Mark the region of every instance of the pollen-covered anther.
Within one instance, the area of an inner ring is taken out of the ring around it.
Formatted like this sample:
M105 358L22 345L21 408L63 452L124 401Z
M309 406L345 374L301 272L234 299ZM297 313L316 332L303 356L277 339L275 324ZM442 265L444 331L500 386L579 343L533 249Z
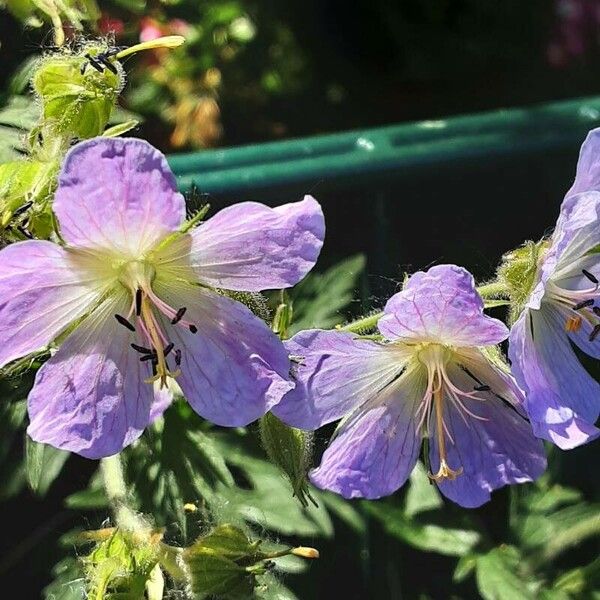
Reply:
M580 330L582 323L582 318L579 316L569 316L565 324L565 331L570 332L577 332Z

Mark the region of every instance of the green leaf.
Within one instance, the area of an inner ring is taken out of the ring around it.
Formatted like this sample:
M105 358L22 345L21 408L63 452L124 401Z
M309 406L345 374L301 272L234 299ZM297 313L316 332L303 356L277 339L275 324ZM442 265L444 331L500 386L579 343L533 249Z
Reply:
M229 487L234 484L233 477L220 450L209 435L201 430L207 426L190 408L188 404L182 401L173 404L166 412L163 420L158 421L137 443L124 452L127 477L139 499L141 511L155 515L160 526L176 519L185 536L187 531L187 521L183 505L202 501L212 502L216 486Z
M191 588L196 598L203 598L210 595L217 595L229 598L251 598L255 583L255 579L248 571L231 560L215 553L210 549L199 547L190 547L184 551L184 560L189 570L191 582Z
M0 163L3 163L16 160L22 157L27 150L23 142L27 132L35 125L39 117L39 108L34 101L32 97L24 96L12 96L5 105L0 108Z
M263 553L258 550L261 541L255 542L251 541L245 533L240 528L230 524L222 524L217 526L206 535L199 538L188 550L193 553L197 549L202 548L206 549L226 558L237 562L241 559L247 559L250 564L264 558Z
M478 558L476 554L468 554L460 558L457 563L453 575L453 582L459 583L463 581L473 572L477 565L477 558Z
M319 496L320 502L329 510L331 514L336 516L359 535L365 535L367 528L366 518L349 502L340 496L332 492L324 491L320 491Z
M81 562L76 559L71 557L67 557L62 560L53 567L52 574L54 578L52 582L44 589L43 593L45 600L81 600L86 597L85 581Z
M410 518L418 514L432 510L438 509L444 505L436 485L433 485L431 480L427 474L426 470L420 461L417 464L410 477L410 482L406 496L404 510L406 517Z
M600 536L600 504L588 504L583 502L546 515L530 515L524 521L521 534L522 545L527 548L536 549L536 563L544 563L553 561L557 556L591 537Z
M70 454L69 452L59 450L47 445L35 442L28 436L26 436L25 446L27 479L29 486L33 492L42 497L46 494L52 483L57 478Z
M379 520L387 532L414 547L423 550L451 556L463 556L471 552L481 539L480 533L469 526L462 528L450 523L441 523L424 522L415 518L411 519L406 516L403 510L383 501L363 502L363 506L367 512Z
M344 317L341 313L353 299L353 295L358 279L365 267L366 261L364 255L356 255L341 262L321 274L317 273L311 273L289 294L293 302L294 322L289 330L291 335L303 329L316 328L330 328L344 321Z
M224 520L235 522L241 518L272 531L276 531L286 535L312 536L317 535L329 537L334 533L331 520L324 506L304 508L293 498L289 485L277 467L264 459L257 458L252 448L245 444L242 434L231 431L217 434L213 438L222 455L226 457L227 463L233 466L244 476L246 490L239 487L226 487L219 483L216 489L215 506ZM314 495L319 503L319 494Z
M517 549L511 546L501 546L492 550L486 554L479 556L477 560L477 583L480 594L484 600L533 600L537 596L533 593L538 586L532 582L530 577L520 577L520 569L522 565L522 559Z

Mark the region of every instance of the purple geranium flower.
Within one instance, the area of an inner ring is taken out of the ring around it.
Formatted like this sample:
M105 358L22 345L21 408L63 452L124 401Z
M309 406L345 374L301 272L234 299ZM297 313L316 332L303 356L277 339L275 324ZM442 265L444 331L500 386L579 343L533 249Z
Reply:
M536 434L553 442L563 449L573 448L596 437L600 432L594 425L600 411L600 386L588 373L579 360L573 346L596 359L600 359L600 291L598 283L600 274L600 128L590 133L582 147L575 181L562 204L559 218L549 247L543 256L538 269L538 279L523 311L513 327L509 339L509 354L516 379L526 393L526 408Z
M174 378L193 408L205 418L222 426L246 425L270 410L293 385L289 380L289 360L283 345L264 323L245 306L220 293L216 287L245 292L288 287L298 282L314 265L322 245L325 224L319 204L312 197L273 209L251 201L227 208L189 233L185 232L185 202L163 155L143 140L98 138L77 145L67 155L59 180L54 205L65 247L46 241L27 241L11 245L0 252L0 367L59 339L61 348L40 368L28 400L30 423L28 431L32 439L94 458L112 455L136 439L171 400L167 384Z
M392 493L403 485L415 466L423 437L429 439L429 460L432 478L447 497L465 507L476 507L489 500L491 491L503 485L533 480L546 469L542 443L535 438L521 408L522 394L493 351L481 347L493 346L506 338L508 331L504 324L483 314L483 303L468 272L454 265L441 265L412 276L403 290L388 301L378 327L387 342L379 343L344 332L315 330L301 332L288 341L288 351L297 357L297 385L273 411L288 424L311 430L348 414L310 479L317 485L348 497L378 498Z

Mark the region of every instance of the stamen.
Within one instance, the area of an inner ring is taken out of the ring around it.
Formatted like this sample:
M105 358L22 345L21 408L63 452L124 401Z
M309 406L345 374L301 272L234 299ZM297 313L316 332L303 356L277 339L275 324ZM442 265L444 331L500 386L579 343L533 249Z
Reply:
M577 332L581 328L582 322L582 317L578 316L570 316L567 320L565 324L565 330L568 332Z
M594 341L596 337L600 334L600 324L599 324L595 326L589 336L589 340L590 342Z
M449 467L446 460L447 456L446 449L445 432L449 433L443 418L443 392L441 388L441 376L438 374L440 381L440 385L438 389L434 391L433 399L434 401L434 409L436 413L436 426L438 442L438 450L440 461L440 465L438 471L435 475L430 473L428 475L433 481L438 482L444 479L455 480L463 471L462 467L455 471Z
M168 356L174 347L174 343L172 342L171 342L163 349L163 353L165 357Z
M586 299L588 300L584 300L573 306L573 310L577 311L578 310L592 306L593 306L594 302L594 299ZM592 310L596 311L599 308L595 307Z
M139 317L141 313L142 297L142 291L139 287L136 291L135 296L135 315Z
M119 323L131 331L134 332L136 331L135 327L124 317L118 314L113 315Z
M181 365L182 353L180 349L176 349L178 350L175 350L175 363L178 367Z
M142 354L153 354L153 350L139 345L134 343L130 343L131 347L138 352Z
M139 358L140 362L144 362L150 360L156 361L156 357L157 358L155 353L150 353L152 354L145 355Z
M488 385L482 384L483 385L478 385L474 387L474 390L479 392L490 391L491 389L492 388Z
M595 315L600 316L600 308L598 307L593 307L592 310L593 311Z
M187 327L189 327L189 330L192 334L196 334L198 330L196 325L192 324L191 324Z
M593 283L597 285L600 283L598 279L593 274L588 271L584 269L582 269L582 274Z
M181 320L186 312L187 308L186 307L182 307L177 310L177 311L175 315L171 320L171 324L175 325L176 324Z

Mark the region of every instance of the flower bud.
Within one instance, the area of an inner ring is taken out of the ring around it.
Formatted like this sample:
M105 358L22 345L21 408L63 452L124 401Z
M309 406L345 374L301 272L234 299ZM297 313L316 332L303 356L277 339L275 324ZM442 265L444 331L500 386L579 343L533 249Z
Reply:
M528 241L522 246L505 254L498 269L498 281L507 291L510 301L509 323L514 323L520 314L526 301L534 287L539 263L548 245L547 239L539 242Z
M42 59L32 79L33 87L42 104L43 118L48 122L52 122L56 133L85 139L101 135L109 119L125 80L122 67L101 44L85 47L79 54L58 54Z
M312 433L290 427L286 425L270 412L259 420L260 433L262 444L270 460L280 468L290 481L294 494L306 508L309 500L316 504L310 493L306 476L310 461L312 446Z

